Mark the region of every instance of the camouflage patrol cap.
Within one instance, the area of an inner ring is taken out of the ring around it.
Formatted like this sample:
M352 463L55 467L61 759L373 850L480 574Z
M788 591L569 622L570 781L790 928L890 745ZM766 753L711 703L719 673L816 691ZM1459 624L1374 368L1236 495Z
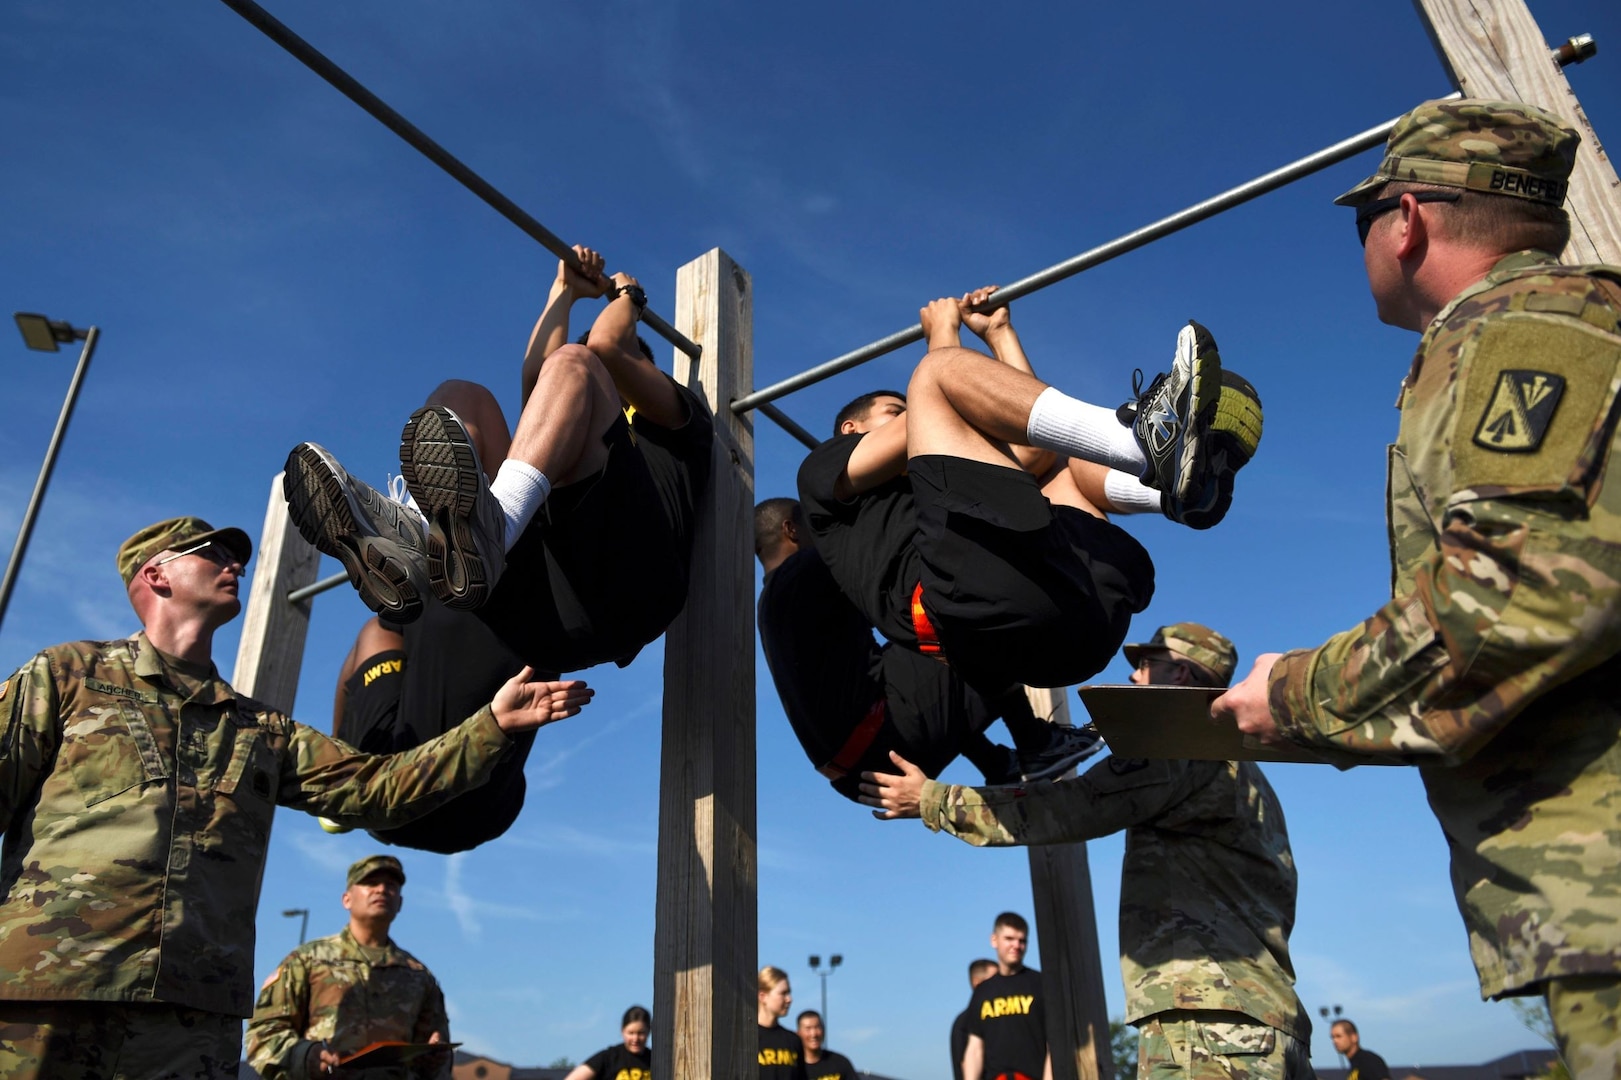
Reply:
M232 527L216 529L198 517L179 517L161 521L142 529L127 539L118 550L116 562L123 581L127 587L138 571L155 555L165 550L184 548L215 540L235 553L245 565L252 556L252 542L243 530Z
M1124 645L1123 651L1128 661L1136 667L1146 653L1150 655L1164 654L1196 664L1210 672L1223 684L1229 682L1236 667L1237 653L1231 641L1223 635L1200 624L1185 622L1160 627L1148 643Z
M352 864L348 871L346 886L352 886L373 874L381 872L392 874L402 886L406 880L402 865L395 856L379 854L365 857Z
M1517 197L1557 207L1565 201L1580 135L1552 114L1526 103L1471 99L1428 101L1399 120L1392 130L1378 171L1335 200L1336 205L1357 206L1373 200L1381 186L1392 181L1409 181Z

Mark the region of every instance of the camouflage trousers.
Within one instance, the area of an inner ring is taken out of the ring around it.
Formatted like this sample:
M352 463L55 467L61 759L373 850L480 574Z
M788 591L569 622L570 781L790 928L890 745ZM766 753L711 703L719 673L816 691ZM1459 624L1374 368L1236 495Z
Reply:
M1553 979L1544 984L1544 990L1560 1053L1574 1080L1610 1080L1621 1075L1621 975L1595 975Z
M1139 1022L1138 1080L1316 1080L1305 1042L1237 1012L1171 1010L1150 1016Z
M242 1020L238 1017L157 1003L89 1002L0 1002L0 1080L236 1080L241 1047Z

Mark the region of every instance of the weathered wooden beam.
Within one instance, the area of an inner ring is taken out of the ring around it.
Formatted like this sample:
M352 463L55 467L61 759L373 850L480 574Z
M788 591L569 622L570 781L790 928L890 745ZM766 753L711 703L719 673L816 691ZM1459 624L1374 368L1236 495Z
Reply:
M304 539L291 521L282 490L282 473L273 478L265 522L256 548L249 596L231 685L241 693L290 715L293 709L311 610L310 599L293 605L285 599L290 591L314 583L320 558L319 552Z
M752 294L750 278L718 248L677 271L676 327L703 348L699 363L677 353L675 377L707 399L717 423L712 476L698 510L688 603L666 634L656 901L654 1016L655 1073L665 1080L716 1080L757 1075L756 995L757 915L754 604L752 559L753 435L751 418L735 416L726 405L752 387Z
M1583 137L1566 205L1572 221L1572 239L1562 258L1567 263L1621 262L1621 178L1558 63L1551 56L1548 42L1523 0L1413 0L1453 84L1467 96L1523 101L1551 111L1577 128Z
M1036 928L1047 1007L1047 1028L1054 1080L1114 1080L1104 983L1087 853L1085 843L1028 846ZM1026 688L1034 713L1066 726L1071 723L1065 689Z

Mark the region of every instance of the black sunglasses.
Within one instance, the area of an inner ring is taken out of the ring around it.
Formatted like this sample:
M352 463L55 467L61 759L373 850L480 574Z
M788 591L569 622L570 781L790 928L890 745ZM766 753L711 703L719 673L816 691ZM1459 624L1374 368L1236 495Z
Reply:
M1361 206L1357 210L1355 220L1360 244L1365 247L1370 232L1373 219L1399 206L1404 196L1396 196L1372 201ZM1449 202L1458 202L1462 197L1462 192L1421 192L1409 192L1418 203Z

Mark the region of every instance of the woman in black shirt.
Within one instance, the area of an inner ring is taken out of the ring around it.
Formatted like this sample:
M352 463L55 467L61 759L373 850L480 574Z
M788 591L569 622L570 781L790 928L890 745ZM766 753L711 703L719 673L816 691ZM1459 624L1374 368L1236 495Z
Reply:
M652 1080L651 1053L648 1047L651 1018L647 1009L637 1005L629 1008L622 1017L621 1031L623 1043L600 1051L572 1070L564 1080Z
M798 1035L780 1025L777 1021L787 1014L791 1006L792 998L787 974L771 965L761 968L757 978L759 1039L758 1046L759 1080L806 1080L802 1043Z

